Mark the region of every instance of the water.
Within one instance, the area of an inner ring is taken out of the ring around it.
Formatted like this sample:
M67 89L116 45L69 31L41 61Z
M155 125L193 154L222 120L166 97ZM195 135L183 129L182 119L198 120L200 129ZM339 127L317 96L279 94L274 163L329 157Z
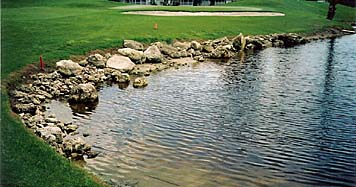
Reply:
M124 90L114 86L102 88L98 105L91 111L83 113L73 112L73 121L80 125L80 131L91 134L85 139L94 145L94 149L103 153L98 157L87 161L86 168L105 179L125 180L130 179L138 181L137 186L157 187L181 186L185 187L212 186L341 186L356 186L356 34L333 40L319 41L288 49L270 48L245 58L232 60L227 63L204 63L191 67L175 70L169 70L149 77L149 86L143 89L134 89L130 87Z

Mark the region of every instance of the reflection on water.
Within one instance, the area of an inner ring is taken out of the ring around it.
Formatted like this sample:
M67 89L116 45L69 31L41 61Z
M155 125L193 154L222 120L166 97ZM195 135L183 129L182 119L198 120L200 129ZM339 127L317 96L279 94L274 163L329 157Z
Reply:
M188 187L233 186L356 186L356 180L356 62L356 35L333 40L327 40L287 49L270 48L253 55L247 56L242 63L239 58L223 64L215 63L204 63L193 67L177 70L171 70L149 77L149 86L144 89L134 89L130 87L123 90L114 85L102 88L98 104L94 110L83 113L73 112L73 120L80 125L80 131L91 133L86 139L93 144L95 149L102 152L98 157L87 161L87 169L106 179L133 179L138 181L137 186L159 187L180 186Z

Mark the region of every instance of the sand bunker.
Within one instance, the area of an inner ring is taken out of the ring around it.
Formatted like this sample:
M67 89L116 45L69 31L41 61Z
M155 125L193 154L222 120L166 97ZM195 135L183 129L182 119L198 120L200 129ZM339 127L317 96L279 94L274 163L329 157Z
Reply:
M165 11L130 11L128 12L123 12L122 14L144 15L157 16L283 16L286 15L282 13L270 12L185 12L177 11L179 12Z

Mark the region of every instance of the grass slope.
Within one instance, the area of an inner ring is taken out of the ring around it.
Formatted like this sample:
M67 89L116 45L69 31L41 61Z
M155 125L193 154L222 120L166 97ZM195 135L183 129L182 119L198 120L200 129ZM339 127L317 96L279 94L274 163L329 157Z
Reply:
M291 0L243 0L227 5L244 7L234 9L250 9L256 7L264 10L281 12L285 13L286 17L161 17L130 15L121 15L120 12L125 10L108 9L123 4L102 0L3 0L1 12L2 21L1 40L1 82L8 81L10 73L19 70L29 63L38 61L38 57L42 54L46 62L51 64L59 59L64 59L74 54L83 54L92 49L116 47L121 45L123 39L135 39L140 41L149 42L157 40L171 41L173 39L209 39L229 35L236 35L241 32L245 34L263 34L279 32L310 32L332 26L346 26L344 22L355 21L355 9L338 5L335 20L331 21L325 19L328 4ZM57 186L101 186L79 168L74 166L68 161L60 157L46 145L26 130L18 119L9 111L8 98L2 86L1 101L1 184L11 186L34 186L38 187ZM179 7L172 8L168 7L163 9L195 11L192 7ZM156 31L152 29L153 23L158 23L160 28ZM215 11L215 8L208 8L208 11ZM222 8L216 8L217 12Z

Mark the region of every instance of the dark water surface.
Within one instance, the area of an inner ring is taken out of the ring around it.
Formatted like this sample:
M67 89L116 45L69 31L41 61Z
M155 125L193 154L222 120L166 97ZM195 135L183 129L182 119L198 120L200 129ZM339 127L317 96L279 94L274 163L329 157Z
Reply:
M105 87L101 90L99 103L95 110L83 114L73 113L73 121L80 126L80 131L91 134L85 139L103 154L94 159L87 160L86 168L105 179L133 179L138 181L137 186L158 187L167 187L174 186L191 187L279 186L356 186L356 34L333 40L319 41L288 49L270 48L248 57L242 63L239 58L226 63L202 63L195 66L176 70L169 70L149 77L149 86L143 89L135 89L131 87L121 91L117 86Z

